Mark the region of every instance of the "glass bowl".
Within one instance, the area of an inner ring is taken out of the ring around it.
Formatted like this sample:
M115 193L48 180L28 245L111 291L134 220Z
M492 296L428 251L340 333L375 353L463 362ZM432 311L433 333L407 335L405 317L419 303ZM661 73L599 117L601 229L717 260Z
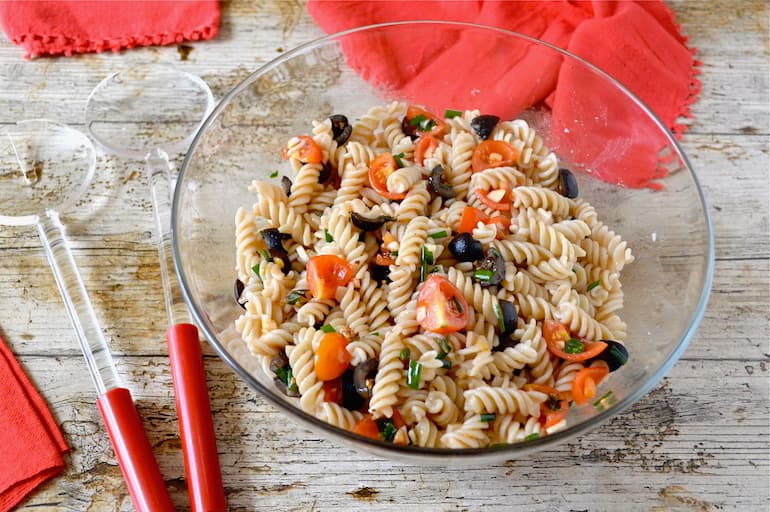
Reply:
M408 22L363 27L324 37L301 46L262 66L224 97L199 130L186 157L178 179L173 204L173 236L175 264L188 305L211 345L247 384L294 419L329 438L381 456L418 463L477 463L510 459L560 443L592 429L628 408L656 385L682 354L704 313L712 279L714 255L713 233L704 196L689 162L667 129L644 104L616 81L587 62L539 40L508 31L468 24L437 22ZM250 208L256 197L247 187L255 179L277 182L273 171L288 168L280 152L293 135L311 133L311 121L342 113L352 120L366 113L369 108L395 100L430 106L434 109L480 109L485 113L526 119L559 158L559 166L571 168L579 181L580 195L594 206L604 222L627 241L637 259L621 274L626 303L620 313L627 324L629 361L601 384L595 403L571 408L563 430L525 442L470 449L421 448L374 441L335 427L301 411L296 400L281 393L233 327L242 310L233 297L235 274L235 217L238 207ZM395 60L387 45L426 37L433 41L424 52L399 52L396 64L402 76L386 76L345 52L363 46ZM422 69L456 43L484 48L471 62L456 62L457 73L434 73L418 82L410 79L409 73ZM559 69L542 80L560 80L557 94L550 96L509 85L511 61L525 69L533 91L542 85L535 70ZM650 163L663 165L666 176L641 188L630 182L636 166ZM566 107L570 118L555 119L554 111Z

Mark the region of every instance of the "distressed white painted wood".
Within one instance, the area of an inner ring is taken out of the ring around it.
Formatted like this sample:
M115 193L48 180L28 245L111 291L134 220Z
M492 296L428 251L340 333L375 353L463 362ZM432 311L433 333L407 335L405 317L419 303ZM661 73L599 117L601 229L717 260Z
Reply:
M768 8L766 2L685 2L672 4L692 45L701 50L703 93L683 144L704 186L716 230L716 275L707 313L689 349L662 384L629 411L576 442L522 459L488 467L440 468L401 465L342 448L299 427L248 389L207 346L206 361L225 483L232 510L352 510L457 511L461 510L602 511L766 511L770 505L768 327L770 322L769 157L770 136ZM150 207L141 165L105 156L99 162L99 175L84 201L90 206L66 215L70 238L81 270L120 367L139 402L140 410L178 510L189 510L163 335L165 321ZM0 229L0 323L2 333L51 406L72 448L65 473L33 494L20 510L102 511L132 509L96 409L91 384L34 230L4 227ZM282 51L321 34L304 12L301 1L225 3L222 35L214 42L191 44L194 49L184 62L176 47L139 49L121 53L23 61L20 49L0 40L0 124L43 115L82 125L82 109L89 91L108 73L142 61L171 62L203 77L220 97L247 74Z

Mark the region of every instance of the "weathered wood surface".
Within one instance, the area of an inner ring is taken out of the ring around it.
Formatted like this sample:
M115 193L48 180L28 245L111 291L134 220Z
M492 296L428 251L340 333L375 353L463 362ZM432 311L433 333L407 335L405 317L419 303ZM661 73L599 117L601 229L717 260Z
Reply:
M561 511L576 510L704 511L719 510L766 511L770 505L768 327L770 320L770 260L769 181L770 111L768 12L767 2L688 2L672 3L685 32L701 53L703 93L683 144L704 186L715 227L717 263L713 291L705 318L683 358L657 388L626 413L574 443L519 460L485 467L461 468L415 467L378 459L339 446L297 426L246 387L208 347L206 361L225 483L232 510L506 510ZM178 510L189 510L163 336L165 321L150 206L141 164L103 156L96 181L85 199L89 206L66 216L70 240L96 309L126 379L134 393ZM36 235L32 229L2 227L0 231L0 319L3 335L51 406L72 448L65 473L36 492L20 510L131 510L131 505L96 409L90 380ZM142 61L171 62L206 79L219 98L256 67L296 44L320 35L298 0L267 2L236 2L224 5L222 35L217 41L197 44L184 62L176 47L140 49L122 53L24 61L18 48L0 40L0 124L42 115L82 126L82 110L90 90L108 73Z

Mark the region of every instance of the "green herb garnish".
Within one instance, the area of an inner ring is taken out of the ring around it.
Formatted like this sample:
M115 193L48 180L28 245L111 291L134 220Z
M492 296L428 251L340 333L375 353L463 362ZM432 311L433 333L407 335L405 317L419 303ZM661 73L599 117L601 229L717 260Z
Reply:
M486 422L488 423L493 421L497 418L495 413L486 413L480 415L480 419L482 422Z
M494 308L498 321L498 328L500 333L505 332L505 326L503 314L502 309L498 301L494 301Z
M331 243L335 240L326 228L324 230L325 241L328 243Z
M442 362L442 368L447 369L451 369L452 367L452 361L445 357L443 358L439 358Z
M406 155L402 152L400 153L392 155L396 163L399 168L403 168L405 166L402 160L405 156Z
M473 276L475 280L485 282L490 281L494 276L494 271L485 269L478 269L474 271Z
M306 293L309 291L305 289L297 289L289 292L286 300L289 305L295 305L303 303L307 298Z
M586 289L586 291L590 291L599 286L602 284L601 280L596 280L588 285Z
M336 332L335 328L330 324L326 324L322 326L321 329L324 333L329 333Z
M435 239L444 238L448 236L449 236L446 230L442 230L428 235L431 239Z
M278 170L275 170L270 174L270 178L276 178L279 174Z
M452 301L458 313L462 313L464 312L464 308L457 297L453 296Z
M431 119L427 118L424 114L419 114L409 121L410 125L418 128L422 131L429 131L435 126L435 122Z
M409 359L410 354L410 350L407 346L399 352L399 359L403 361Z
M251 270L254 272L257 277L261 277L260 276L259 264L255 264L257 265L252 266Z
M434 264L434 259L433 254L424 244L421 248L420 276L420 282L423 282L425 280L428 273L428 266Z
M585 348L584 343L580 340L575 338L571 338L565 342L564 348L564 352L571 354L578 354L584 352Z
M263 258L268 262L272 262L274 260L268 251L269 250L264 249L260 249L260 251L259 251Z
M277 369L275 372L278 379L286 385L288 391L296 393L298 392L298 388L296 382L296 380L293 375L293 369L288 365Z
M398 430L394 424L391 418L381 418L376 420L380 436L384 441L388 442L392 442Z
M413 389L419 389L420 384L422 364L418 361L410 360L409 365L407 372L407 386Z
M593 404L598 411L602 411L606 409L604 402L607 401L611 401L611 399L614 404L614 395L612 390L610 390L597 400Z
M540 434L535 432L528 435L522 440L525 441L532 441L540 438Z
M443 352L448 353L452 351L452 348L450 344L448 339L446 337L442 337L439 341L439 346Z
M451 119L462 115L462 112L457 110L447 109L446 109L444 113L444 117L447 119Z

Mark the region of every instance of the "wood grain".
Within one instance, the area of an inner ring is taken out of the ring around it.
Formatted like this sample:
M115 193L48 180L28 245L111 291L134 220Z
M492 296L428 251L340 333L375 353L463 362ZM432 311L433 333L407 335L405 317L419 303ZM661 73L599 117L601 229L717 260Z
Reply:
M520 460L479 467L419 467L383 460L350 450L301 428L249 389L207 345L204 349L222 466L231 510L331 511L350 510L459 511L463 510L600 511L767 511L770 504L770 374L770 331L770 44L767 1L690 1L670 2L701 61L703 92L682 142L707 196L716 237L716 269L712 294L704 319L686 352L662 383L625 413L574 442ZM77 261L122 373L134 393L177 509L189 510L163 334L165 323L148 190L141 163L101 156L97 180L78 208L64 217ZM64 474L37 490L19 510L84 511L131 511L131 504L96 409L92 386L34 229L0 227L0 304L2 333L51 406L72 448ZM89 92L106 74L142 61L168 62L203 77L219 98L259 66L300 43L321 35L299 1L224 2L222 34L216 41L190 44L191 50L180 52L174 47L136 49L129 52L24 61L20 49L0 40L0 125L23 118L52 117L82 128L82 110Z

